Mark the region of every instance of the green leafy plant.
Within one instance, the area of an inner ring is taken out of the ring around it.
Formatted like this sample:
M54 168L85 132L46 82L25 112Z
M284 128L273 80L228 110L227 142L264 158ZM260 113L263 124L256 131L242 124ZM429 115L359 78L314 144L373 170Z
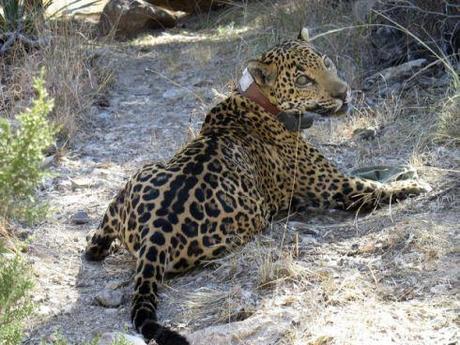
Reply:
M42 210L35 197L35 190L46 173L41 167L44 158L43 151L52 144L57 129L47 121L47 117L53 107L53 100L49 99L44 84L44 75L42 70L42 75L34 80L34 86L37 96L33 103L32 108L17 116L19 127L14 130L6 119L0 117L0 216L31 221L35 219Z
M17 254L6 253L0 243L0 345L15 345L20 344L23 332L23 321L33 311L33 305L28 296L29 291L33 286L29 268L25 261Z

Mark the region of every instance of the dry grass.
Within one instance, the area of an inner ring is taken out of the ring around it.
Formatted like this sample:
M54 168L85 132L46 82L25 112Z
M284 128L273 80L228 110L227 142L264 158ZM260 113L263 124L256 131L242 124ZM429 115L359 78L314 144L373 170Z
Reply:
M0 219L0 243L7 242L10 237L9 231L8 233L7 231L7 223L5 219L1 218Z
M460 143L460 89L456 89L452 96L443 101L442 107L441 107L438 119L437 124L436 138L445 143L451 143L457 145Z
M352 214L343 224L334 215L312 218L307 224L320 234L314 241L301 230L293 230L283 222L275 224L265 234L225 257L213 262L212 271L205 274L210 287L194 291L185 297L187 320L207 319L200 327L218 322L231 322L250 316L254 311L263 312L266 306L279 300L297 309L300 321L283 338L279 344L375 344L398 343L424 344L447 343L455 338L455 305L454 298L456 241L455 220L456 198L455 179L459 177L453 150L458 143L458 88L449 67L439 62L422 71L396 92L386 93L376 90L355 93L354 111L348 118L328 123L315 124L307 133L308 139L317 144L345 170L361 166L383 164L393 165L411 162L436 190L438 197L429 196L378 211L368 216L354 219ZM335 60L339 70L355 89L362 90L367 77L383 69L374 53L370 38L373 27L364 25L347 2L310 1L257 1L229 8L207 22L206 31L213 42L218 43L238 32L242 37L231 44L232 53L224 56L233 62L223 69L222 75L236 79L246 61L280 40L295 37L300 27L306 24L316 34L335 29L339 31L316 39L314 43ZM225 47L213 48L203 41L188 50L191 56L195 49L197 61L207 61L218 53L226 52ZM369 141L360 141L353 137L354 129L371 127L377 128L377 137ZM444 77L449 81L441 86L435 83ZM243 296L252 295L250 304ZM241 308L252 312L240 314ZM204 29L201 21L197 29ZM410 21L403 24L411 28ZM437 46L430 42L431 50ZM415 15L411 20L420 21Z
M46 84L49 93L55 100L55 106L51 118L60 128L63 139L68 140L73 138L89 119L90 108L105 91L112 81L112 72L110 66L99 64L97 60L98 44L91 39L91 32L87 24L64 20L57 22L50 22L46 27L41 29L41 35L45 37L51 37L51 43L39 50L26 51L18 45L5 60L0 62L1 82L3 86L0 90L0 110L8 117L13 118L22 108L26 107L33 97L32 78L38 74L41 67L45 67L46 75Z
M331 224L321 229L313 219L311 223L319 233L335 238L332 242L325 241L326 237L320 237L315 245L305 246L303 231L289 229L283 236L284 224L276 224L272 234L259 236L252 242L223 258L213 262L213 267L206 280L208 286L186 293L184 309L189 320L196 320L201 326L243 320L256 312L260 313L274 305L297 310L299 321L295 323L279 344L343 344L384 343L391 338L410 343L428 344L432 341L451 339L454 335L453 323L455 318L451 303L455 292L451 274L455 268L448 258L456 252L453 227L456 218L452 212L429 220L422 214L409 219L399 212L394 213L394 222L389 221L384 211L375 215L361 221L360 237L342 238L344 230L349 235L353 222L342 224L340 228ZM282 236L286 243L282 248L278 245Z
M170 303L180 305L185 319L200 326L242 320L274 303L292 306L298 311L299 320L279 344L382 344L391 343L432 344L453 342L455 330L455 269L452 258L458 245L455 190L446 189L438 198L426 197L355 219L352 214L342 223L336 214L307 217L307 225L319 234L314 238L302 229L293 229L292 223L277 222L263 235L226 256L211 263L212 269L196 274L185 287L173 283L172 294L179 295ZM394 95L356 94L355 110L349 118L330 123L317 124L307 132L309 139L316 143L344 169L364 165L405 163L412 160L437 188L440 181L454 183L458 175L441 174L434 176L425 164L433 165L441 170L456 169L450 149L458 143L458 89L453 85L443 88L430 88L416 83ZM315 43L331 56L354 88L361 89L365 78L382 68L373 55L369 39L371 30L356 19L351 4L318 0L296 1L256 1L234 6L217 14L216 19L209 19L204 30L201 22L194 25L201 30L199 34L190 33L138 39L130 44L147 47L153 41L167 44L175 40L187 46L181 51L193 62L186 68L204 68L218 56L224 63L220 72L223 79L237 76L246 60L282 39L295 37L300 27L306 24L316 33L347 27L355 27L319 38ZM70 134L77 129L74 119L83 118L94 97L101 91L94 72L84 57L95 48L82 43L84 48L68 55L67 59L73 59L78 63L66 63L60 72L76 67L74 75L59 83L59 72L51 78L52 91L57 98L62 87L66 95L62 101L62 119L69 119ZM354 129L376 127L379 133L377 138L369 142L361 142L353 138ZM113 256L105 265L106 270L117 276L126 269L125 256ZM172 74L183 66L183 60L172 55L160 58L167 59L165 71ZM21 100L26 93L18 86L23 85L32 72L28 69L11 90ZM60 64L56 48L48 52L52 64ZM30 66L37 66L44 57L30 55ZM193 288L195 281L202 274L201 288ZM225 47L228 38L234 40ZM71 113L72 106L79 111Z
M251 316L256 311L254 297L251 291L245 289L239 286L234 286L225 290L217 288L203 287L186 295L186 300L185 304L186 312L186 316L192 319L198 319L204 323L215 324L238 321Z

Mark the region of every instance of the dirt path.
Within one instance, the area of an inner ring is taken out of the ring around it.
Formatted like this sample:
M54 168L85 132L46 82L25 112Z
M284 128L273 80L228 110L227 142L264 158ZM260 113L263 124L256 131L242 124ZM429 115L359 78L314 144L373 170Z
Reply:
M33 319L29 332L30 336L26 343L36 345L41 337L58 332L76 344L88 340L96 333L106 330L122 329L129 326L129 313L126 303L121 309L108 309L94 305L94 296L107 285L114 286L129 277L129 267L118 269L114 272L101 264L88 263L80 257L86 241L85 237L89 230L96 227L110 199L134 170L147 161L168 159L184 142L188 134L199 126L199 117L192 114L203 114L203 104L192 93L201 93L204 99L210 100L201 86L192 86L198 83L209 85L213 81L197 78L197 71L179 69L167 75L177 83L188 85L189 90L172 85L170 81L151 71L165 71L166 63L159 57L163 54L179 54L182 49L176 42L168 43L162 37L152 38L160 45L144 52L128 47L105 55L101 63L113 63L117 72L117 81L109 96L110 107L103 109L95 109L94 125L82 134L74 148L54 171L56 177L49 181L43 197L48 200L52 209L52 218L34 230L30 251L37 277L37 286L34 299L39 305L39 317ZM89 223L82 225L74 225L71 217L81 210L89 215ZM200 74L204 79L210 75Z
M455 222L455 212L436 199L440 208L427 213L426 208L430 201L408 202L404 208L396 208L392 217L385 210L370 218L364 218L357 226L352 215L335 214L312 216L296 229L291 228L276 232L271 230L240 252L216 264L217 270L204 269L178 279L162 292L160 314L162 321L184 331L193 330L207 325L245 319L258 311L273 310L274 306L288 306L298 311L285 339L292 345L296 339L314 339L324 335L339 342L343 337L356 345L373 338L375 345L389 329L397 333L394 343L419 344L453 339L454 323L453 284L448 278L455 270L454 259L428 259L429 254L416 248L432 241L458 239L458 234L453 230ZM103 263L88 263L82 257L87 232L96 227L110 199L132 173L146 161L166 160L197 131L207 108L215 97L225 91L225 83L235 68L224 68L224 62L232 61L232 67L239 62L239 45L199 31L193 34L178 32L149 36L130 45L113 46L100 58L103 63L113 63L117 72L117 80L108 98L109 108L95 109L93 125L80 135L74 148L54 170L56 176L49 180L43 193L52 208L52 217L34 230L28 253L34 265L37 284L33 300L38 304L38 315L31 320L25 344L40 344L40 339L53 340L53 333L61 334L74 345L91 339L95 334L116 330L132 329L129 319L130 279L133 268L132 259L123 251L109 258ZM102 307L95 302L95 296L105 289L113 290L122 295L121 305L114 308ZM341 149L331 145L327 151L332 156L341 153L351 157L355 148L352 144ZM80 209L89 215L89 223L75 225L72 218ZM281 286L261 289L259 284L262 278L284 282ZM275 252L283 240L286 245L285 253ZM259 267L267 267L272 276L264 277ZM423 310L424 314L411 315L415 310ZM370 305L381 309L376 315ZM424 243L421 233L432 234L426 238ZM216 306L216 301L224 301L225 306ZM315 324L314 328L306 329L307 324ZM386 160L394 156L387 152ZM442 292L443 296L437 295L436 289ZM348 165L345 157L342 166Z

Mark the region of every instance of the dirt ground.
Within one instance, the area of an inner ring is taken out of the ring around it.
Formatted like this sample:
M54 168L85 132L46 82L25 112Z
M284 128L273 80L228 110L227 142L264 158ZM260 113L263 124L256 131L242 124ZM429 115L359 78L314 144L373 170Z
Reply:
M265 313L289 311L289 323L279 335L264 344L458 344L459 235L458 216L458 150L441 146L433 154L429 165L419 166L419 175L433 187L432 193L375 211L369 215L357 215L344 212L310 212L296 216L294 220L277 222L253 242L233 253L191 273L170 280L161 291L159 320L185 334L213 325L232 323ZM29 256L36 276L34 298L39 312L30 319L24 344L52 343L59 333L72 344L81 344L98 334L109 331L133 331L129 319L131 281L134 265L132 258L123 249L101 263L86 262L82 256L87 233L98 225L109 201L134 171L147 162L168 160L174 152L196 134L207 109L228 91L227 82L238 74L258 34L245 27L226 28L225 32L201 27L192 21L187 28L149 34L133 41L107 45L99 50L98 63L113 64L117 80L107 96L108 107L93 107L91 124L81 132L72 149L52 168L53 176L44 183L41 197L49 202L52 216L38 226L21 230L30 234ZM400 143L392 143L391 131L398 129L390 124L385 134L376 140L362 141L352 138L349 119L339 119L316 125L304 135L347 172L356 167L381 164L407 164L414 154ZM121 305L114 308L101 307L94 299L104 288L123 293ZM88 213L89 223L75 225L71 218L80 210ZM242 340L234 344L256 344Z

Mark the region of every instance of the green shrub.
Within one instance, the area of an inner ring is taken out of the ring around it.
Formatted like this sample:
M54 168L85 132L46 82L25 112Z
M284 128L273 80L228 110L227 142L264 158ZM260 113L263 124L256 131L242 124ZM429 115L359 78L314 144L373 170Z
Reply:
M19 255L5 253L0 244L0 345L13 345L20 344L23 331L23 320L32 312L33 306L27 295L29 291L33 286L31 278L30 271L28 266Z
M16 129L12 129L8 121L0 117L0 216L22 220L33 221L43 209L35 198L35 191L45 173L41 167L44 158L43 151L52 144L56 129L47 120L47 116L53 108L53 101L49 99L44 84L43 74L34 80L34 86L37 96L33 103L32 108L17 116L20 126Z

